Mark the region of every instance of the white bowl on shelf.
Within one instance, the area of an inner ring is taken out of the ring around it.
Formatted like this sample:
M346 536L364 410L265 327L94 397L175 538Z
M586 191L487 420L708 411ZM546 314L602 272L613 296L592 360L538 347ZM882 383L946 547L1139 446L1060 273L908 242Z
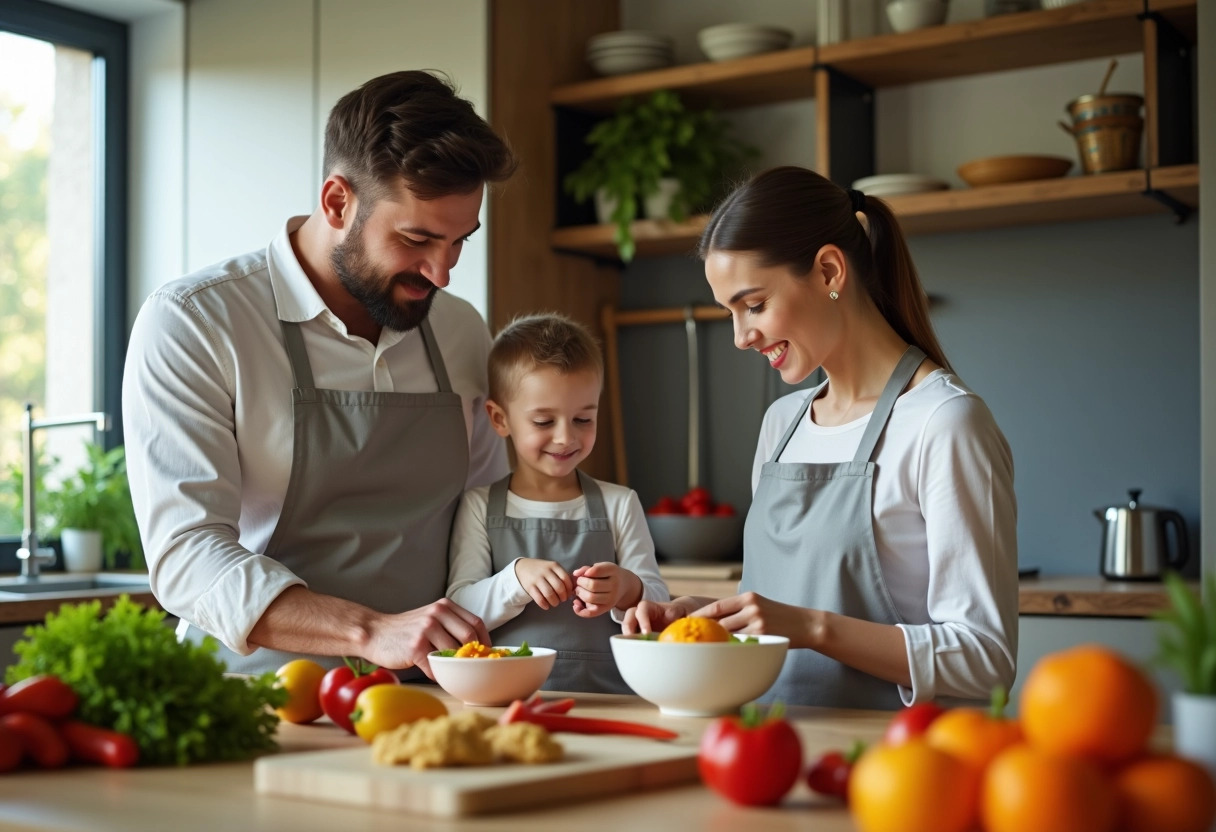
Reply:
M669 67L672 62L669 57L654 55L605 54L589 58L588 62L597 73L608 76L634 73Z
M948 3L944 0L892 0L886 7L886 13L891 26L897 32L902 33L945 23L948 11Z
M743 23L727 23L708 27L699 31L697 37L698 43L703 53L711 60L717 61L734 59L788 48L793 39L793 33L789 30L777 27Z
M587 42L587 49L593 49L608 45L619 46L626 46L647 45L664 47L670 50L674 47L674 42L671 37L659 33L639 30L619 30L600 33L589 38Z
M852 183L851 187L870 196L881 197L945 190L949 188L949 182L926 175L911 173L898 173L865 177Z

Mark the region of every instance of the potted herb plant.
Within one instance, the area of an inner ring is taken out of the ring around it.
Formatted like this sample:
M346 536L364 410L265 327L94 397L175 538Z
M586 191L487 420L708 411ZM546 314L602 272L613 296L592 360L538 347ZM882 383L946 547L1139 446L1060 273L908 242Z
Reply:
M1175 746L1179 754L1204 763L1216 778L1216 576L1209 575L1203 587L1203 600L1190 590L1177 574L1170 572L1163 578L1170 601L1170 608L1153 616L1164 625L1159 635L1158 662L1176 671L1182 679L1183 690L1173 694L1173 711Z
M630 262L636 249L629 225L639 214L639 206L649 201L647 216L682 221L693 213L708 210L730 181L757 151L730 136L729 124L714 110L689 111L674 92L661 90L642 100L623 99L614 115L597 124L585 138L592 152L582 165L564 178L564 189L580 203L595 197L601 221L614 224L614 238L622 261ZM665 202L654 198L668 196Z
M106 451L97 443L86 443L87 462L55 488L48 488L42 510L53 519L53 532L60 535L65 565L68 571L99 571L103 565L109 569L115 568L118 552L129 552L131 567L143 567L142 547L133 508L126 471L125 452L122 446Z

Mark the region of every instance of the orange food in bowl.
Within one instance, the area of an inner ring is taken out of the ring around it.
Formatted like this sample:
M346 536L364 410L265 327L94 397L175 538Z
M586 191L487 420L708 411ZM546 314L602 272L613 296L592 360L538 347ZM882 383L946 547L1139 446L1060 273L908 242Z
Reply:
M476 641L463 644L455 653L455 657L460 658L500 658L509 655L509 650L494 648Z
M727 642L731 640L731 634L717 621L710 618L690 616L676 620L666 627L660 634L658 640L662 642Z
M1045 656L1035 666L1026 680L1021 696L1020 719L1025 737L1034 746L1053 753L1086 757L1100 764L1116 764L1139 756L1145 749L1156 722L1157 698L1152 682L1145 673L1111 650L1093 645L1084 645Z

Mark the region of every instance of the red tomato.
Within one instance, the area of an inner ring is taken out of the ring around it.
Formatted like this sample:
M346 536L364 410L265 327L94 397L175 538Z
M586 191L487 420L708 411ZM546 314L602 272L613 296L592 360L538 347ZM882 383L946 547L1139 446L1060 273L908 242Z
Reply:
M678 501L675 498L665 495L660 497L655 507L664 513L678 513L681 509Z
M0 772L5 772L16 768L21 762L24 756L24 746L20 737L12 731L0 725Z
M801 773L802 752L800 739L790 724L780 717L779 709L773 709L766 718L761 719L755 708L744 710L744 715L717 718L707 726L699 746L698 767L703 781L720 794L741 805L775 805L788 793Z
M329 714L332 720L349 733L356 734L355 728L350 717L356 706L356 700L361 692L370 687L381 684L399 684L399 679L395 674L385 668L377 668L371 672L355 677L339 687L334 695L335 713Z
M665 507L660 504L656 504L647 510L647 514L660 516L665 515L670 515L678 513L681 513Z
M64 765L68 758L68 746L63 738L51 722L39 715L24 712L0 715L0 727L17 736L25 752L32 757L39 766L45 768L56 768Z
M687 514L690 516L702 517L711 515L711 510L708 504L698 503L693 503L688 509Z
M112 767L130 767L138 761L139 749L132 737L110 730L69 719L59 726L73 758L82 762L97 763Z
M720 503L713 509L713 514L717 516L733 516L737 513L732 505L728 503Z
M337 700L337 692L345 684L355 678L355 672L352 666L345 664L330 669L323 677L317 694L324 713L336 724L341 725L339 706Z
M914 737L923 735L934 721L945 712L944 708L932 702L925 702L910 706L897 713L888 724L883 736L883 741L890 745L899 745Z
M807 784L814 792L839 798L847 803L849 779L853 766L864 750L864 744L857 741L848 753L837 750L828 751L822 755L812 764L807 773Z
M712 498L708 490L702 487L696 487L689 490L680 500L680 504L685 511L692 515L694 507L703 506L708 511L712 505Z
M56 677L47 675L36 675L18 682L0 693L0 714L21 712L30 713L53 719L59 719L69 716L77 706L78 698L74 691L66 684Z

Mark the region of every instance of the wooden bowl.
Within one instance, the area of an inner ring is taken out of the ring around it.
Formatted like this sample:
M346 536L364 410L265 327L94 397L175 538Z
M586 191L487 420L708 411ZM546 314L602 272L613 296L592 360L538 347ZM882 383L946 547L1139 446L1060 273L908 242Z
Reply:
M959 177L970 186L975 187L1015 182L1057 178L1064 176L1073 165L1073 161L1064 157L1029 155L1017 155L976 159L963 164L957 170Z

